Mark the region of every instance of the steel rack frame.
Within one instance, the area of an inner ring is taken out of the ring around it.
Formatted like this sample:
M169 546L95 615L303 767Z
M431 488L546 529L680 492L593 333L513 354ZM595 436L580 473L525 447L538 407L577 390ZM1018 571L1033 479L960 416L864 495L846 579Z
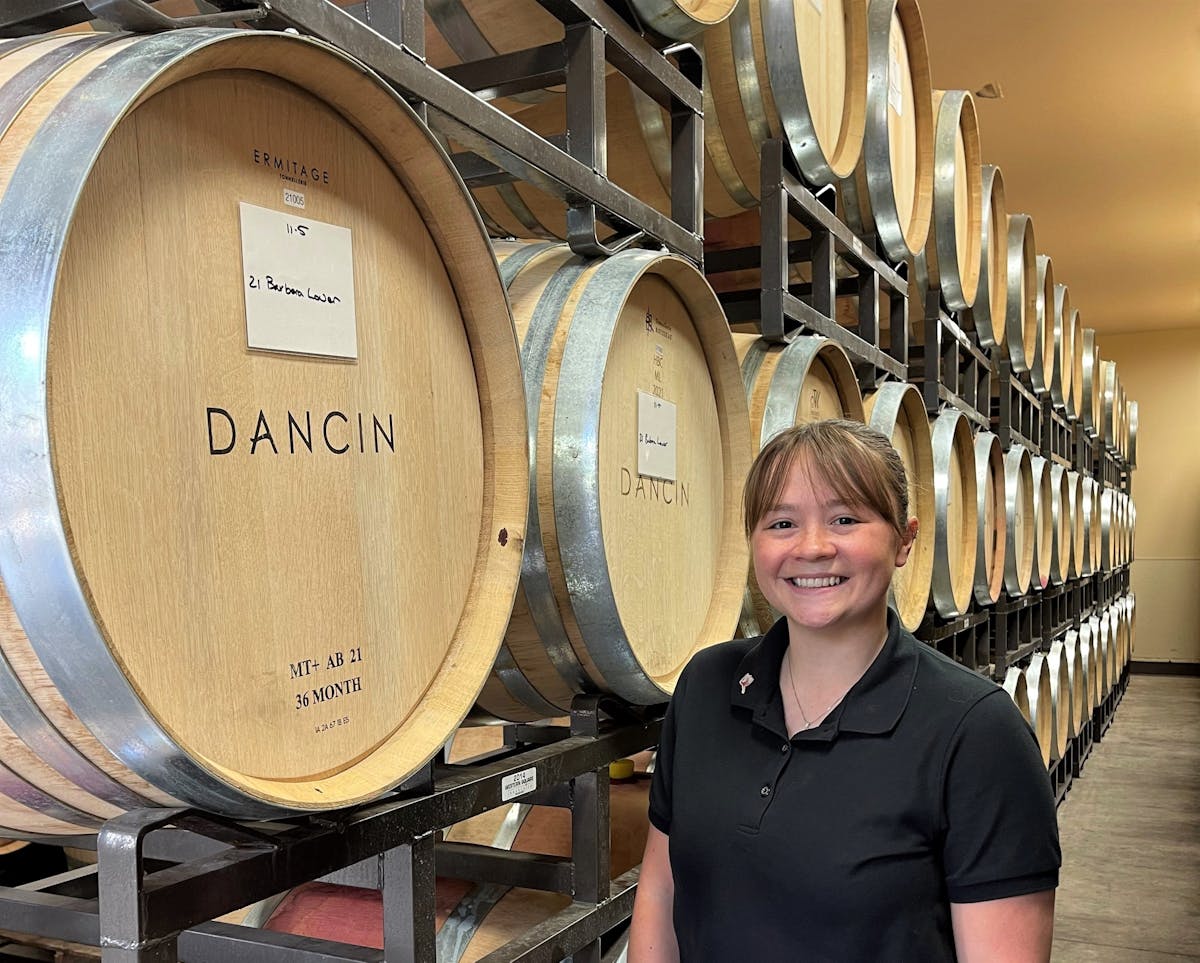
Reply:
M338 812L248 826L188 809L133 810L107 822L99 836L70 842L96 845L99 864L20 889L0 888L0 916L7 931L101 948L104 963L165 963L183 958L192 963L353 963L435 960L434 883L437 874L564 893L574 898L569 907L484 958L489 963L550 963L571 954L578 963L599 963L601 936L630 917L640 866L610 882L609 763L657 744L661 728L661 708L635 719L632 711L596 697L576 697L569 727L513 727L505 734L514 745L461 765L429 764L390 798ZM383 951L206 921L318 878L377 886L382 892L384 945ZM573 856L565 859L441 841L440 829L513 800L571 808ZM605 720L601 712L619 712L624 721Z
M993 365L990 356L977 344L976 339L943 310L940 292L931 288L925 292L921 343L910 347L909 364L914 383L920 387L927 411L932 415L937 413L943 404L949 404L963 412L974 424L976 429L991 429L990 408L992 396Z
M803 333L817 334L837 342L849 354L862 388L873 391L881 377L908 379L908 282L874 250L873 241L860 239L834 214L835 194L830 187L814 193L800 178L785 167L783 145L780 140L767 140L761 147L760 244L756 247L708 253L706 268L712 274L754 267L761 268L760 290L725 293L719 296L730 323L758 322L763 339L786 343ZM858 316L854 328L838 323L836 307L838 295L858 296ZM811 264L811 284L788 285L788 267L797 263ZM810 232L811 238L788 242L788 219L795 218ZM881 307L886 300L891 324L886 346L881 345ZM852 278L838 278L838 263L848 264L857 274Z
M943 620L930 611L915 632L915 636L961 664L989 678L994 677L995 665L992 656L992 614L989 608L976 608L953 619Z
M369 25L325 0L208 0L218 7L240 6L241 10L176 20L151 9L144 0L83 0L90 14L130 30L154 30L205 23L227 25L236 19L258 28L288 28L325 40L366 64L411 101L428 124L469 151L452 158L465 182L483 185L522 179L567 202L568 242L574 252L589 257L606 256L634 243L657 244L698 264L703 262L702 227L703 128L700 60L694 49L684 44L674 50L677 68L601 0L539 0L542 6L564 23L564 41L438 70L424 62L424 0L396 0L373 7ZM608 180L604 70L607 61L667 110L671 117L672 209L668 217ZM516 94L557 84L565 84L567 127L563 147L536 134L480 97ZM623 234L616 241L601 241L599 225L606 224Z
M1032 592L1012 599L1003 591L1001 597L994 606L993 655L995 666L995 679L1002 683L1009 667L1022 661L1039 649L1042 639L1040 600Z
M1012 367L1010 360L999 353L996 363L996 391L993 396L992 421L1003 450L1007 451L1016 443L1030 450L1031 455L1041 454L1042 444L1043 401Z
M1048 649L1051 642L1073 626L1077 628L1078 611L1070 581L1059 584L1049 584L1042 590L1040 602L1041 610L1041 635L1044 642L1043 649Z
M1064 467L1071 469L1075 467L1075 459L1076 450L1074 440L1076 420L1052 405L1047 405L1044 411L1042 426L1041 447L1047 458Z

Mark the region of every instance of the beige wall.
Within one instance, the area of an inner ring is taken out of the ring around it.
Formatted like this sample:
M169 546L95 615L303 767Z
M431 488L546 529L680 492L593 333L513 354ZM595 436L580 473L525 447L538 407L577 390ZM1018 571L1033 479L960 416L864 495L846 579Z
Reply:
M1136 558L1132 571L1132 586L1138 600L1134 658L1139 660L1200 662L1200 327L1170 331L1099 335L1101 356L1117 363L1118 376L1139 408L1138 451L1132 489L1137 511Z

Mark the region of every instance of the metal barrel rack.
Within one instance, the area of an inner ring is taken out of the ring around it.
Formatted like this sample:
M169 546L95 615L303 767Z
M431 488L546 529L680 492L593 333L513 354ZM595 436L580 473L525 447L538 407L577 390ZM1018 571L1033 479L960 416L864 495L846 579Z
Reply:
M288 963L334 963L338 961L434 961L436 957L434 887L436 875L570 894L572 905L485 958L490 963L547 963L564 958L600 963L600 937L631 915L638 868L610 881L609 763L657 744L662 717L653 712L640 721L606 721L598 698L578 697L569 726L511 726L506 732L510 746L463 765L432 764L389 798L345 811L245 826L192 810L137 810L110 820L98 836L70 842L96 846L99 863L21 888L0 888L0 916L5 930L100 948L106 963L157 963L182 959L197 963L237 960ZM379 889L382 894L384 946L382 951L240 926L206 921L319 878ZM440 829L516 799L524 803L566 807L571 811L573 856L555 857L442 841Z
M832 211L834 196L830 188L815 192L784 165L782 141L768 140L761 147L760 244L733 250L707 253L705 266L709 275L752 267L761 269L761 281L759 289L721 294L721 301L730 323L757 322L763 338L778 342L789 341L801 334L817 334L837 342L849 354L862 387L873 390L881 377L908 380L908 283L874 249L870 242L855 235ZM853 328L837 321L836 300L840 294L858 297L858 314ZM792 285L788 284L789 265L804 264L811 266L812 282ZM809 238L789 242L788 222L794 218L810 232ZM881 339L881 316L884 302L890 323L888 339ZM850 267L853 276L839 277L838 264Z

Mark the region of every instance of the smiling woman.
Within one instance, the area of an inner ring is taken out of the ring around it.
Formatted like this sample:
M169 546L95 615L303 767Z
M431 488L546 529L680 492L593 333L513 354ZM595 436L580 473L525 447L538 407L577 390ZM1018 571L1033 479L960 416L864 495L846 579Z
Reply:
M650 799L650 830L636 899L630 961L761 959L826 959L1048 959L1060 855L1053 798L1035 736L1003 689L914 639L887 605L893 574L907 564L919 523L910 516L905 465L889 437L857 422L830 420L788 428L765 445L748 476L743 511L758 586L782 616L765 635L703 649L680 676L664 723Z

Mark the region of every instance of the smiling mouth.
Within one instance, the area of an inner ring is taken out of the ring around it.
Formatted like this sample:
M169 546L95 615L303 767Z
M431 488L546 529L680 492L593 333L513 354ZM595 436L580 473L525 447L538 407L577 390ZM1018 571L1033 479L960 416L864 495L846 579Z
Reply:
M793 586L799 588L818 588L833 587L842 584L847 580L846 577L834 576L814 578L804 578L800 577L785 579Z

